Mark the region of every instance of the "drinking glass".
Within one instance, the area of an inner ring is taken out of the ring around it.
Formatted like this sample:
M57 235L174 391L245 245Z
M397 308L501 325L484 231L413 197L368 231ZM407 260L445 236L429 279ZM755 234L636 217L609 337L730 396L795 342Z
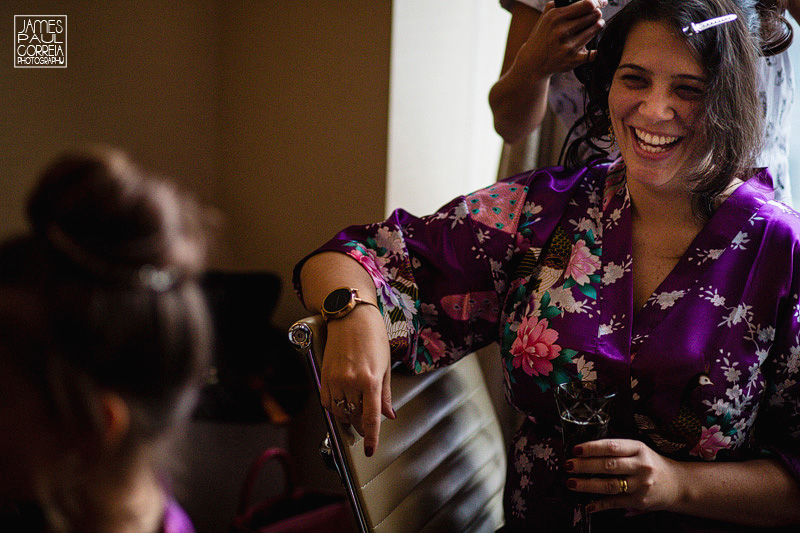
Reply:
M585 442L608 437L608 430L610 419L610 406L616 392L612 389L590 381L574 381L559 385L555 390L555 399L561 421L562 433L567 458L573 457L572 450L574 446ZM591 515L586 512L586 506L590 503L589 496L579 495L578 502L581 518L577 525L579 531L583 533L591 533Z

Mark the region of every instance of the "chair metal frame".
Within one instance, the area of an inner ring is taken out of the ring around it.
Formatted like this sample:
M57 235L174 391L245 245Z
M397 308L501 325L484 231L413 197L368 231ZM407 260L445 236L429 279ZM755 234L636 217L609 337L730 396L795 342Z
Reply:
M364 510L352 477L348 473L350 468L344 448L344 444L341 440L338 424L327 409L322 409L328 431L320 447L320 452L327 465L337 472L342 482L351 505L358 525L362 533L366 533L370 531L366 521ZM292 325L289 331L289 339L301 353L305 354L307 363L318 394L321 387L321 365L322 353L316 353L324 347L325 339L319 337L324 335L325 328L320 315L299 321Z

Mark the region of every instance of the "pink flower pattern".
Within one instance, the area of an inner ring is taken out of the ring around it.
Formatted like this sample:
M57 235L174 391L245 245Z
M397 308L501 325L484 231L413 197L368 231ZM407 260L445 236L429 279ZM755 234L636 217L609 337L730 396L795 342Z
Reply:
M577 284L584 285L590 282L589 276L601 267L599 259L591 253L584 239L580 239L573 246L569 262L565 270L565 277L574 279Z
M353 248L347 253L352 257L358 261L361 265L370 275L376 288L380 289L382 287L387 285L385 278L377 262L377 255L375 251L371 249L367 249L366 254L357 248Z
M719 425L715 425L710 428L703 427L701 437L698 443L690 453L691 455L698 456L706 460L715 460L717 454L720 450L727 449L730 445L731 437L723 434Z
M439 332L435 332L429 328L426 328L420 331L420 338L424 346L429 352L434 363L440 359L445 354L446 346L443 340L441 340L441 335Z
M513 357L513 367L521 369L530 376L546 376L554 369L551 361L559 356L561 347L555 343L558 338L558 331L549 328L547 319L538 320L534 317L525 317L520 324L517 335L511 347L511 353Z

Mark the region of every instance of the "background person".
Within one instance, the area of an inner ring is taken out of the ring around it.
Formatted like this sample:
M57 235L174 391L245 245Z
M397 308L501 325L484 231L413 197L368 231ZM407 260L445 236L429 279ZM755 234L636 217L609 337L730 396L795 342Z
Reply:
M773 200L768 171L750 170L763 138L756 72L757 50L742 17L687 36L681 29L740 11L731 0L634 0L607 24L593 67L586 130L609 150L611 125L622 159L527 172L452 201L432 215L419 218L398 209L385 222L346 228L295 269L296 281L308 310L345 308L352 287L365 302L329 320L321 390L321 403L337 418L363 432L366 456L379 444L380 415L393 417L389 387L391 357L417 372L449 364L491 342L499 341L507 400L526 416L510 447L504 499L508 531L565 531L573 524L575 492L596 494L594 522L599 531L742 531L800 523L800 410L800 318L798 314L800 223L797 213ZM552 391L557 384L579 380L595 381L618 390L611 439L586 443L573 451L578 458L566 461Z
M63 154L45 169L27 204L32 231L7 240L0 247L0 421L0 496L3 531L193 532L191 522L172 497L169 477L171 445L190 415L209 360L211 334L205 300L196 280L204 267L208 247L206 211L169 183L144 173L119 151L101 148Z

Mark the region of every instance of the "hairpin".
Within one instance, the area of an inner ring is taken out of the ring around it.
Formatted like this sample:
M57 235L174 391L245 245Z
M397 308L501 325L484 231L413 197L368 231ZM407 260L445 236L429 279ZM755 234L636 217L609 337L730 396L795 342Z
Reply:
M160 269L150 264L146 264L139 268L138 273L139 280L145 287L158 293L162 293L171 289L175 284L177 280L176 274L170 270L166 269Z
M88 251L78 244L57 224L53 223L47 229L45 234L50 246L75 265L94 276L117 281L127 285L133 284L158 293L163 293L174 288L179 281L179 274L174 268L159 268L151 264L146 264L133 270L123 266L114 266L105 259Z
M692 23L688 26L683 28L682 31L686 36L692 36L715 26L730 22L738 18L736 14L730 14L723 16L714 18L698 23Z

